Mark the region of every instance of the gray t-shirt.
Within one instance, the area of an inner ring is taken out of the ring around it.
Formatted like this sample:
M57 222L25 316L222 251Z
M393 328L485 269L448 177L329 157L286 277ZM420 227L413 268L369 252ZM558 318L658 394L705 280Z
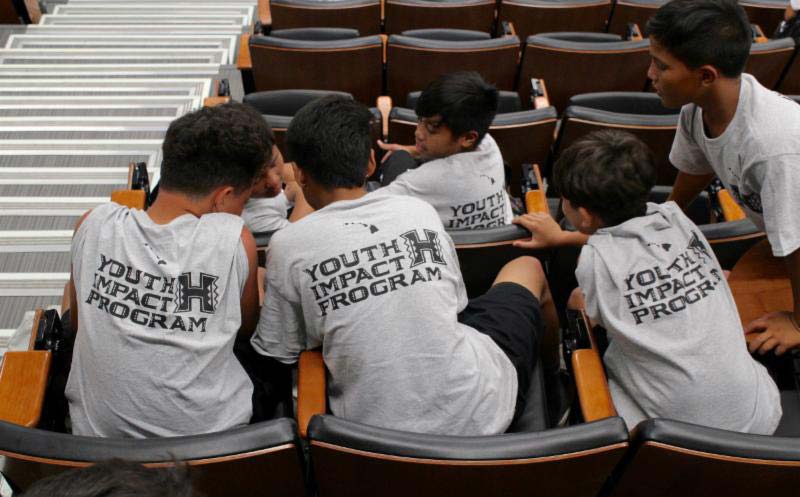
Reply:
M778 389L764 367L753 360L747 349L739 316L727 282L710 246L697 228L673 202L660 205L648 204L647 214L613 227L601 229L591 236L582 250L576 274L581 289L585 295L587 316L608 330L610 344L604 356L612 398L618 411L630 429L646 418L663 417L722 429L759 434L773 434L782 413Z
M290 222L287 217L288 211L292 205L287 198L283 191L276 196L271 198L250 198L246 204L242 213L242 218L249 229L253 232L260 232L275 231L286 227Z
M96 207L74 235L72 246L72 266L79 307L79 324L70 375L66 390L74 434L105 437L164 437L214 432L249 423L252 411L252 384L232 350L241 322L240 297L249 272L247 255L241 242L242 220L230 214L184 215L163 226L153 222L145 212L110 203Z
M404 172L390 184L378 190L384 193L415 196L431 204L439 215L445 228L449 230L466 229L481 229L510 224L513 214L509 198L505 188L505 175L503 161L499 148L493 138L487 133L474 151L454 154L445 158L432 160L415 169Z
M516 372L506 354L487 336L457 321L457 315L468 303L454 247L432 206L416 198L372 193L355 200L334 202L278 232L271 240L268 258L265 301L253 343L255 350L289 364L296 361L301 351L322 345L324 360L330 374L328 393L332 412L339 416L375 426L415 432L457 435L484 435L504 432L513 417L517 390Z
M766 231L774 255L780 257L788 255L800 247L800 172L800 105L781 95L765 88L750 74L742 74L738 105L733 120L719 137L711 139L705 135L702 109L692 103L682 108L678 128L669 159L679 170L691 174L715 173L757 226Z

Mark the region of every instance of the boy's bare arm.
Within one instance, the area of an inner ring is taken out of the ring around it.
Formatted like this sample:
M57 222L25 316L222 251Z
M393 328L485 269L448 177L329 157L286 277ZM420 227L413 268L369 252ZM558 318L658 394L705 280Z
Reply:
M694 175L679 171L671 191L668 201L674 201L681 209L685 210L691 203L710 183L715 175L711 174Z
M533 234L530 240L514 242L514 246L527 249L535 249L564 246L583 246L590 236L576 231L574 232L563 230L553 218L549 214L541 213L530 213L514 218L512 222L523 227Z
M244 227L241 233L241 238L248 260L248 276L242 294L240 301L241 315L241 326L238 332L248 339L255 329L258 321L259 311L258 270L257 262L256 243L248 228Z
M772 312L748 324L745 330L745 334L752 334L748 342L749 350L753 353L757 352L763 354L774 349L776 354L780 355L789 350L800 348L800 249L798 249L784 258L792 288L793 300L793 310Z
M295 222L301 219L315 210L306 200L301 187L297 182L293 181L286 184L284 191L286 196L289 201L293 202L294 206L291 214L289 217L289 222Z

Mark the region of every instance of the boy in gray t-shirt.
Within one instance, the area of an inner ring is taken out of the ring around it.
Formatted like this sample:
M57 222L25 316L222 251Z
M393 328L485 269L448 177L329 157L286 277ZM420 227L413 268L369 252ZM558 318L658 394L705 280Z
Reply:
M661 205L646 202L656 177L650 150L634 136L616 131L592 132L565 150L554 168L554 182L562 196L564 214L579 231L590 236L581 253L576 274L588 318L607 329L610 342L604 356L611 394L617 410L630 429L646 418L663 417L722 429L772 435L782 415L778 390L765 368L749 356L735 303L716 257L697 227L671 202ZM580 306L580 293L575 293L571 301Z
M440 76L421 93L415 109L419 119L415 135L415 145L407 146L378 142L380 147L388 151L382 166L382 193L414 196L431 204L436 210L447 230L481 229L510 224L513 215L510 200L505 188L505 171L502 157L496 142L487 132L497 110L498 92L476 72L455 72Z
M545 326L551 334L557 330L555 311L541 266L534 258L524 257L506 264L487 293L468 302L453 243L432 206L412 196L367 193L363 185L375 166L369 135L370 112L361 104L337 97L329 97L310 103L295 115L286 135L288 155L296 164L296 177L315 212L279 231L271 240L267 266L265 302L252 344L257 351L287 364L294 364L303 350L320 347L330 376L329 401L334 415L376 426L414 432L459 435L501 434L524 407L537 350Z
M684 209L710 181L714 175L718 176L752 221L766 231L774 256L784 258L794 294L793 309L776 310L745 326L751 351L763 353L774 349L777 354L800 347L800 218L797 214L800 207L800 105L764 87L751 75L743 73L751 45L751 29L743 8L734 0L675 0L661 7L648 24L652 61L648 75L666 107L682 107L678 128L669 159L679 170L670 198Z

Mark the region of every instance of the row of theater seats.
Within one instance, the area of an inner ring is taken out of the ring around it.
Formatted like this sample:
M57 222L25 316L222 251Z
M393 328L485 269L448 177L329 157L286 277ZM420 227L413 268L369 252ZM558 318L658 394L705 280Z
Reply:
M196 486L205 496L407 496L547 495L552 497L605 496L732 496L793 495L800 469L800 447L796 442L799 400L795 391L782 393L785 416L775 436L746 435L664 419L646 420L629 433L613 406L596 343L581 313L571 314L569 331L564 335L565 358L573 371L577 393L575 424L557 429L548 418L540 366L534 373L528 403L520 419L506 434L494 436L458 437L408 433L359 424L326 413L326 371L319 351L304 352L299 361L297 419L280 418L222 432L184 437L139 440L80 437L33 428L47 422L58 400L52 381L66 347L56 311L37 312L29 351L6 353L0 376L0 418L18 423L0 421L0 455L5 456L2 471L11 484L23 489L45 475L123 455L126 459L155 466L172 465L178 460L187 462L195 470ZM27 408L34 418L19 418Z
M401 102L409 92L420 90L438 75L456 70L475 70L499 89L519 92L524 106L529 107L531 78L543 79L547 84L551 101L558 111L563 111L570 97L577 94L598 91L645 91L648 87L647 71L650 63L649 41L638 36L635 29L631 39L607 33L569 32L550 32L528 37L520 50L520 39L510 31L499 38L491 38L489 34L475 31L444 29L411 30L386 38L377 35L361 36L357 30L340 28L298 28L285 30L273 30L270 35L244 36L237 66L242 70L246 91L300 88L345 91L364 103L371 103L381 94ZM745 70L758 78L764 86L789 94L800 94L800 61L794 61L796 49L794 39L786 38L754 43Z
M467 29L488 32L498 31L503 22L514 22L521 39L543 32L560 31L604 31L621 35L626 33L628 23L636 23L643 26L656 9L664 4L665 0L397 0L339 0L320 2L309 0L270 0L271 25L272 29L286 29L302 27L341 27L358 29L364 36L382 33L397 34L410 29L441 28ZM782 19L785 3L778 0L747 0L742 3L751 21L761 26L771 34Z
M0 52L0 348L4 348L27 311L58 304L70 269L70 241L76 221L86 210L107 201L112 190L126 187L129 162L145 162L154 183L158 178L163 137L172 119L225 98L218 95L233 92L240 100L242 93L238 72L230 65L238 55L239 36L257 21L257 1L161 0L60 0L47 2L48 12L38 23L25 26L0 26L0 38L5 46Z

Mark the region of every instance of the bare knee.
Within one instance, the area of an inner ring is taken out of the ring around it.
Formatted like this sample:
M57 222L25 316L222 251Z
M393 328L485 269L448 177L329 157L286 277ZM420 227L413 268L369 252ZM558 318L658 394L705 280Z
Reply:
M570 309L580 310L585 308L585 303L584 296L580 288L575 288L570 295L566 306Z
M547 287L547 283L543 268L539 260L534 257L528 256L521 256L507 263L499 272L493 284L494 285L505 282L509 282L516 283L528 289L535 296L540 300Z

